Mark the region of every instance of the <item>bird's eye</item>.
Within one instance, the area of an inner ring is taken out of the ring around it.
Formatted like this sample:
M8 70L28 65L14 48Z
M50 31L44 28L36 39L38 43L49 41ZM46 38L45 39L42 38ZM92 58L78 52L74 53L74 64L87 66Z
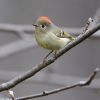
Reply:
M46 29L46 25L42 24L41 27L42 29Z

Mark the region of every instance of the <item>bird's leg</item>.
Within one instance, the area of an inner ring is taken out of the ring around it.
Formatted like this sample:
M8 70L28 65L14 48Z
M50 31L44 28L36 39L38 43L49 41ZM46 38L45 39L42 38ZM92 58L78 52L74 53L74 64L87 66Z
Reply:
M50 54L53 53L53 50L49 52L44 58L43 62L45 62L45 61Z
M54 53L53 57L56 58L57 51L54 51Z

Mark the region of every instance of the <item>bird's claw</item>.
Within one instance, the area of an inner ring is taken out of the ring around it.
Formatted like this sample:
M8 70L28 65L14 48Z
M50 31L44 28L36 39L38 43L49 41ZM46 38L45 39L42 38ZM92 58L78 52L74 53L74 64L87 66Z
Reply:
M57 56L57 52L55 51L53 55L53 58L56 58Z
M53 53L53 50L50 52L44 57L43 62L44 63L45 63L49 55Z

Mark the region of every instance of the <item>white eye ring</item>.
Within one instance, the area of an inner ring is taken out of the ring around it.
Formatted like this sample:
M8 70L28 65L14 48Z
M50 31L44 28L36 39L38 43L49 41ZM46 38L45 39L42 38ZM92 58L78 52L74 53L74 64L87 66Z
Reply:
M40 24L41 29L45 29L44 30L46 29L46 25L42 24L41 26Z

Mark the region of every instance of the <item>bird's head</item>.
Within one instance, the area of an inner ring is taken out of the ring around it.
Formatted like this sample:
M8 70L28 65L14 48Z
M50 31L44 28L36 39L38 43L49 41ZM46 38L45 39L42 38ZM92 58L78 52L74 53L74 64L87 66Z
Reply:
M34 26L35 26L35 30L40 32L45 33L50 29L53 23L52 22L49 17L45 16L42 16L38 18L35 24L31 24Z

